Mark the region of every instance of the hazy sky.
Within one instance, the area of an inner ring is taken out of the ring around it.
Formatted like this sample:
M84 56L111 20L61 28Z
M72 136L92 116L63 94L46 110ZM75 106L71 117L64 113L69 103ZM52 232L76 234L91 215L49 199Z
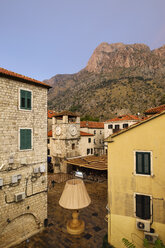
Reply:
M134 43L145 43L152 49L157 48L165 44L165 0L0 0L0 67L40 80L48 79L57 74L70 73L75 73L85 67L95 48L102 42L114 43L121 42L129 44Z

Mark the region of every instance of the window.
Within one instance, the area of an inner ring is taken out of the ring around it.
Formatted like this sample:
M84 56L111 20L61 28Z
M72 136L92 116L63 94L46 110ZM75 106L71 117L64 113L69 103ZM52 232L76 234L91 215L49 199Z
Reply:
M136 217L140 217L138 218L142 219L146 220L151 218L151 196L136 194L135 195L136 214Z
M115 125L115 129L119 130L119 125Z
M76 149L75 148L75 144L73 142L72 146L72 150Z
M111 123L109 126L108 124L108 129L113 129L113 125Z
M32 130L30 129L20 129L20 150L23 150L32 149Z
M100 129L100 134L102 134L102 131Z
M101 143L101 138L99 141L100 145Z
M93 149L91 147L91 154L93 154Z
M50 143L50 139L48 137L47 141L48 145Z
M91 143L91 138L88 138L88 143Z
M87 149L87 155L90 154L90 149Z
M123 123L123 128L127 128L128 126L128 124L126 122L124 125Z
M96 134L96 130L94 130L94 134Z
M20 109L31 110L32 104L31 105L32 99L32 92L30 91L21 89L20 92Z
M95 138L94 140L94 144L96 144Z
M151 153L149 152L136 152L136 174L152 175L151 174Z
M50 155L50 149L47 150L48 155Z

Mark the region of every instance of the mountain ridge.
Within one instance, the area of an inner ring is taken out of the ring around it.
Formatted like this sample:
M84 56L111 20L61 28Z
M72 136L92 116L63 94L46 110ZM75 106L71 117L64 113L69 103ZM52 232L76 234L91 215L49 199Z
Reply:
M88 61L87 66L75 74L59 74L44 82L48 83L53 87L50 91L48 97L48 102L49 108L53 108L57 111L61 111L67 109L77 111L82 115L88 115L100 117L101 120L114 116L114 114L126 113L135 114L143 111L147 108L153 107L159 104L164 94L165 86L165 45L159 48L152 50L145 44L138 44L126 45L122 43L118 43L110 44L103 42L96 48Z

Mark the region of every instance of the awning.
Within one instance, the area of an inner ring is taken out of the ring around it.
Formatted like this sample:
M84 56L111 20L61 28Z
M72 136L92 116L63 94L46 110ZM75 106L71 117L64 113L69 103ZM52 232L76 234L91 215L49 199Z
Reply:
M92 155L94 156L88 156L76 158L70 159L67 160L67 164L69 165L69 164L81 167L88 168L96 170L102 170L100 171L107 170L107 156L105 155L100 156L96 156Z

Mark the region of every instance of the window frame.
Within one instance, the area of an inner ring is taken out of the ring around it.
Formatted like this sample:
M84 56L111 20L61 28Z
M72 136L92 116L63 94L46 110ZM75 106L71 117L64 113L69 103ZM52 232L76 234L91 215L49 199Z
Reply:
M113 124L108 124L108 129L113 129Z
M91 143L91 138L88 138L88 143Z
M150 149L149 151L143 150L135 150L134 153L134 175L139 176L144 176L149 177L153 176L153 153ZM150 174L141 174L136 172L136 154L137 152L142 153L150 153Z
M18 96L19 100L19 110L24 111L32 111L33 107L33 91L29 89L25 88L21 88L23 87L19 88L19 98ZM21 90L27 91L31 92L31 109L21 108Z
M31 128L27 128L21 127L20 129L19 127L18 138L18 150L22 152L26 151L30 151L33 150L33 129ZM21 145L20 139L21 137L20 132L21 134L21 130L28 130L26 129L31 130L31 148L29 149L21 149L20 145Z
M134 198L134 215L137 219L146 220L152 220L153 214L153 199L152 195L141 193L139 193L135 192L133 196ZM136 214L136 195L139 195L146 196L150 197L150 219L142 219L138 216Z
M87 155L90 154L90 148L87 148Z
M126 128L130 127L129 126L129 124L127 123L123 123L122 127L123 125L123 129ZM126 125L126 126L125 127L125 125Z

